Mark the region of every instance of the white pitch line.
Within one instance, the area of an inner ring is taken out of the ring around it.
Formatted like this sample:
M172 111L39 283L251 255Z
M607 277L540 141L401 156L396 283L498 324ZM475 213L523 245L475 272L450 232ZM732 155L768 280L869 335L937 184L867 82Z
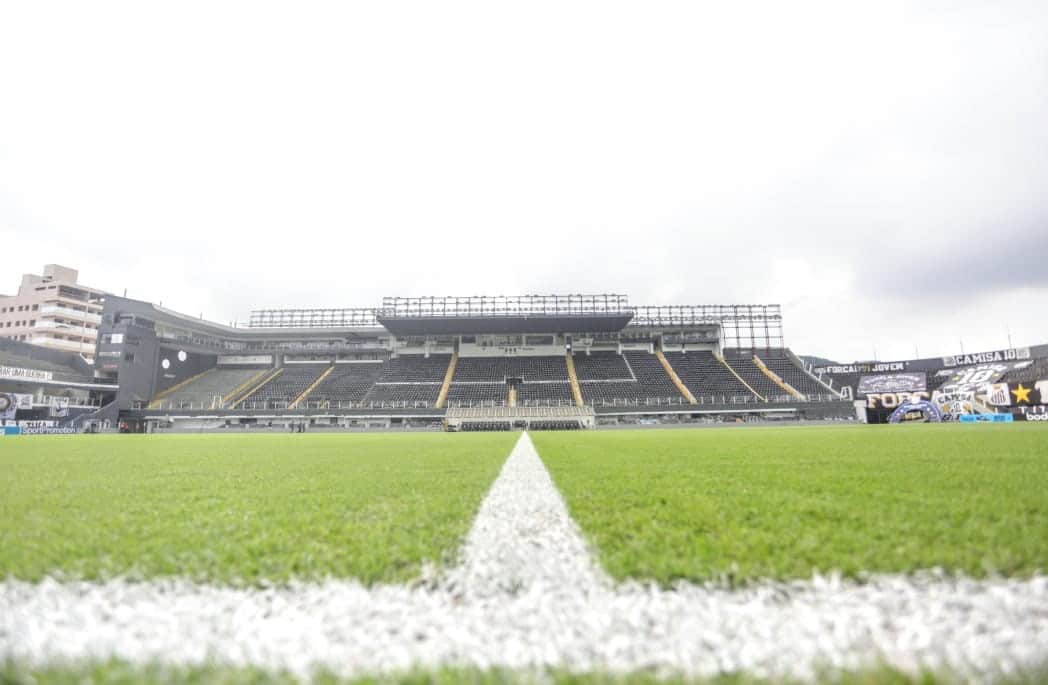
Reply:
M886 664L914 673L921 668L948 669L963 677L980 679L1036 667L1048 661L1048 578L979 581L926 574L913 577L881 575L862 585L823 577L804 582L756 584L737 591L684 584L670 591L635 583L615 586L600 571L527 435L523 434L484 501L464 547L461 564L434 580L431 587L381 586L366 588L352 581L299 584L273 589L236 589L198 585L183 581L76 583L6 581L0 584L0 655L33 664L116 657L139 663L199 664L209 662L288 670L307 677L317 666L347 676L441 665L518 668L562 667L574 671L628 672L645 669L697 677L740 671L760 677L812 678L820 668L856 668Z

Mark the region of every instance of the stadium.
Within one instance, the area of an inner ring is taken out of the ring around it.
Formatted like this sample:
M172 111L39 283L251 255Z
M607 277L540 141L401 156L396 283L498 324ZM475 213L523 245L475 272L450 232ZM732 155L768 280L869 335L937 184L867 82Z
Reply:
M629 424L833 420L879 423L905 421L1038 421L1045 413L1042 391L1048 389L1048 344L940 358L842 364L798 357L785 343L780 305L632 305L624 294L385 298L379 308L255 310L244 328L208 322L145 302L109 295L94 305L97 343L92 359L1 339L7 429L72 432L117 427L123 432L441 427L445 430L582 429Z
M872 685L1048 684L1048 68L1048 0L719 2L485 1L53 2L0 2L0 685Z
M929 359L843 363L797 355L787 344L779 305L634 305L622 294L385 298L377 308L254 310L246 326L223 325L127 297L63 293L46 300L37 311L76 310L95 328L92 355L0 338L4 470L0 602L0 641L8 680L356 680L490 681L748 678L759 681L1038 680L1048 654L1048 512L1045 502L1048 344Z

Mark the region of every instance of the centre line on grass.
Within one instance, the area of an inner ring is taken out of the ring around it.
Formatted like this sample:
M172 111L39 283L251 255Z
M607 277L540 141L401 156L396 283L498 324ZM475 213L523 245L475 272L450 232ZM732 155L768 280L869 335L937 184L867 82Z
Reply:
M522 434L480 507L456 566L422 584L363 586L351 580L293 584L271 589L215 587L182 580L27 583L9 579L0 584L0 657L35 666L115 657L137 663L196 665L207 663L288 670L307 677L318 667L346 677L442 666L524 669L555 667L577 672L627 673L642 670L701 677L737 671L759 677L812 679L821 669L857 669L885 664L913 674L926 667L978 680L1043 665L1048 653L1048 582L1047 578L977 580L931 574L875 576L863 584L818 577L810 581L754 583L738 589L682 584L670 590L636 582L613 584L599 568L527 434Z

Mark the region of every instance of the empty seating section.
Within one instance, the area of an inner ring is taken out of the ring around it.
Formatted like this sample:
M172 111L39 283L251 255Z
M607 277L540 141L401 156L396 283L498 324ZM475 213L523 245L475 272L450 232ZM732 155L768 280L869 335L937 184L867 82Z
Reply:
M380 376L377 382L382 383L402 382L413 383L442 383L452 355L444 354L439 355L435 354L428 357L421 355L402 355L388 360L384 365Z
M684 402L676 387L667 375L655 355L644 351L628 351L622 354L607 352L574 355L573 359L579 379L580 390L586 403L595 406L634 404L658 405Z
M573 354L573 360L578 381L635 381L634 377L628 365L622 356L616 352L601 351L588 354Z
M812 396L816 397L830 394L828 390L813 379L802 369L796 366L794 362L783 351L773 350L771 351L760 351L756 354L766 366L793 388L806 396Z
M1048 379L1048 358L1043 358L1035 361L1028 367L1008 372L1002 380L1015 383L1020 382L1029 384Z
M160 408L207 409L222 408L222 399L237 388L265 370L261 368L227 368L222 367L211 369L175 391L162 397L158 402Z
M624 356L643 391L643 397L677 398L681 396L676 386L666 372L655 354L642 351L625 351Z
M91 383L93 378L70 366L32 357L26 356L7 350L0 350L0 365L5 366L50 372L53 379L72 382Z
M362 399L363 404L378 405L389 404L413 407L432 407L438 398L451 357L447 354L427 356L421 355L402 355L387 361L383 366L378 378Z
M522 383L518 389L518 404L525 406L538 405L548 405L569 404L574 402L569 382L538 382L536 383Z
M243 404L244 408L265 409L281 409L285 408L307 389L330 365L324 364L290 364L285 366L281 373L250 395Z
M677 375L699 402L731 402L733 398L750 400L755 399L752 393L709 351L690 351L686 353L677 351L664 353ZM750 361L750 366L767 381L771 383ZM740 376L747 377L740 372Z
M318 384L308 396L306 400L307 406L325 405L331 407L337 407L340 402L350 403L362 401L383 371L383 363L346 363L336 364L331 373Z
M756 392L769 401L776 400L793 399L792 395L764 373L753 360L751 351L739 352L725 349L724 354L725 359L740 377Z
M507 378L521 378L525 383L539 381L556 381L569 382L565 358L561 356L541 356L537 357L459 357L453 382L505 382Z
M522 380L518 387L517 403L525 406L566 404L573 402L565 358L561 356L539 356L535 357L459 357L448 396L448 406L503 405L507 402L510 379Z
M363 401L363 405L388 405L414 407L430 407L434 405L438 397L440 389L440 383L416 384L405 383L389 384L376 384L368 392Z
M450 387L447 399L447 406L473 406L479 404L490 404L500 406L504 405L507 399L508 387L505 383L453 383Z

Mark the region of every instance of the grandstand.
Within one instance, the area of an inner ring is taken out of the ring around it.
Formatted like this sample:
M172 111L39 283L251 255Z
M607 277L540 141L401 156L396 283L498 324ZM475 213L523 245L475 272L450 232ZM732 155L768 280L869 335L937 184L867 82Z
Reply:
M61 432L78 431L97 425L106 426L100 414L105 406L112 408L117 385L96 379L92 364L79 354L52 349L9 339L0 339L0 424L7 430L31 430L37 432Z
M858 388L895 388L904 382L929 396L944 386L955 390L957 368L980 359L941 359L812 367L795 356L781 336L781 313L776 305L631 306L624 294L447 298L386 298L374 309L324 310L258 310L248 326L228 326L184 315L146 302L111 296L106 299L95 364L52 369L53 377L113 387L104 418L142 431L153 425L248 425L304 419L313 426L432 424L465 410L482 412L469 422L474 430L490 418L492 426L539 408L587 411L598 419L583 426L661 416L676 420L778 418L863 418L868 400ZM1000 381L1040 381L1044 365L1025 363L995 377ZM0 364L22 366L29 362L8 349ZM1048 357L1048 350L1038 350L1026 357ZM37 369L56 362L38 358Z

